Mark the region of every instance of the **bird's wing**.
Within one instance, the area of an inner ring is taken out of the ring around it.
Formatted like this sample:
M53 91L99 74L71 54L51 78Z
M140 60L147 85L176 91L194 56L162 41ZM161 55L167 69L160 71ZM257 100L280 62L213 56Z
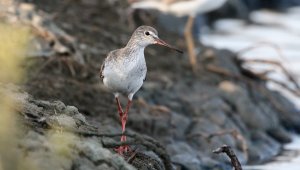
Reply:
M120 50L114 50L110 52L109 52L107 56L103 62L100 69L99 76L102 80L104 77L104 70L107 65L108 65L109 68L109 64L110 62L108 61L115 60L117 59L115 58L119 56L118 54Z
M104 77L103 72L105 65L105 61L104 61L101 66L99 74L100 79L103 80Z
M100 79L103 80L104 76L103 72L105 68L106 61L110 59L108 58L111 58L112 54L112 50L111 52L109 52L107 56L104 60L101 66L99 74Z

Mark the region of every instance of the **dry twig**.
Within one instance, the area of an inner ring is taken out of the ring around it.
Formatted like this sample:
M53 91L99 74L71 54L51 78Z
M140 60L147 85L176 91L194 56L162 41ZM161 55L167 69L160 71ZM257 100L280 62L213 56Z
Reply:
M284 56L282 52L282 51L279 46L273 43L267 42L261 41L263 42L258 42L251 46L245 48L237 52L237 56L241 56L242 54L255 49L260 48L258 47L268 46L274 49L277 53L279 57L280 58L287 61L287 60Z
M246 60L243 60L243 62L247 62L247 63L251 62L258 63L262 63L275 65L279 67L287 77L295 86L298 90L300 90L300 86L297 81L282 64L276 61L269 60L257 59L253 59L249 60L250 59Z
M237 157L234 152L231 148L230 146L224 145L221 147L220 147L213 151L213 153L220 154L220 153L224 153L230 158L232 166L233 166L235 170L242 170L242 167Z
M293 76L282 64L276 61L259 59L254 59L248 60L250 59L244 60L236 58L238 59L241 65L239 66L241 67L243 63L252 62L257 63L261 63L275 65L279 67L290 81L292 82L297 90L294 90L289 87L285 84L281 82L277 81L273 79L268 78L265 76L259 76L259 74L257 74L262 80L269 81L273 82L281 86L286 89L292 93L298 95L296 96L300 96L300 86L296 79ZM280 58L286 62L288 62L288 60L283 54L279 46L275 44L268 42L259 42L254 45L241 50L238 53L237 51L237 56L241 56L244 53L251 50L264 46L269 46L273 48L277 53L279 57Z
M247 73L248 76L254 78L264 81L269 81L274 83L282 87L290 92L295 95L300 96L300 90L297 90L293 89L286 84L281 82L280 81L269 78L263 75L258 74L244 68L240 65L239 66L242 72ZM252 84L249 79L240 75L233 74L227 70L217 66L213 65L208 65L204 68L209 71L220 75L225 76L236 79L242 81L243 81L249 84ZM242 63L243 63L241 59L237 62ZM295 86L297 87L298 86L297 82ZM295 83L295 78L293 82ZM292 77L291 74L290 77ZM250 75L252 76L249 76Z

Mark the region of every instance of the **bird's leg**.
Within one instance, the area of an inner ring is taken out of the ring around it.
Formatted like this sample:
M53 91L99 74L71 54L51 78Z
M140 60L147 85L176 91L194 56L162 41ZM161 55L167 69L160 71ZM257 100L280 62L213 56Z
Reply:
M192 30L194 21L194 17L193 16L189 16L189 17L186 24L184 32L184 35L185 37L188 50L188 52L190 63L194 72L196 72L197 68L197 63L195 51L195 47L193 39Z
M128 113L131 106L132 102L133 101L129 100L128 101L125 112L124 113L122 119L122 133L123 133L125 132L126 124L128 117ZM130 150L129 146L126 145L122 147L122 150L126 152ZM121 142L127 141L126 140L126 135L122 135L121 138Z
M118 108L121 120L122 129L122 133L124 133L125 132L126 124L128 117L128 113L130 108L132 104L132 102L133 101L129 100L128 101L125 112L123 112L119 101L118 98L116 98L118 106ZM124 152L128 152L130 149L128 145L123 145L125 146L121 146L115 149L120 155L123 155ZM126 141L126 137L127 136L123 135L121 137L121 142L125 142Z
M120 120L121 124L122 123L122 119L124 112L123 111L118 97L115 98L117 103Z
M127 106L123 116L122 119L122 133L126 132L125 131L126 124L128 117L128 113L131 106L132 102L131 100L128 100Z

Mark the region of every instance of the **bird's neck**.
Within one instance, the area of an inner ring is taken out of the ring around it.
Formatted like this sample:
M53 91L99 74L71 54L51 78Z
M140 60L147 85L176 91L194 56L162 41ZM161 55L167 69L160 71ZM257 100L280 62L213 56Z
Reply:
M128 58L140 58L140 57L144 58L144 52L145 46L141 46L136 44L132 44L134 45L128 43L124 49L126 54L128 55L124 55Z
M146 47L145 45L140 43L140 42L133 38L131 38L127 44L125 48L126 50L129 54L138 54L142 53L143 55L144 51L145 47Z
M143 57L144 55L144 51L145 47L140 47L138 48L130 48L129 47L128 52L130 55L128 56L139 56Z
M144 44L136 38L136 35L132 35L132 36L128 42L126 46L126 48L133 48L131 49L136 48L143 48L143 50L146 46L146 44Z

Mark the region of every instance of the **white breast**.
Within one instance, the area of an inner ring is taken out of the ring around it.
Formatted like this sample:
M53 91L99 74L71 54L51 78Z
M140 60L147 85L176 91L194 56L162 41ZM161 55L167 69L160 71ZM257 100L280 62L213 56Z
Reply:
M131 54L135 57L125 58L123 60L117 61L114 63L110 63L105 65L105 67L103 71L104 79L103 78L104 85L108 87L112 92L117 93L122 93L127 95L136 93L141 87L146 76L147 68L146 69L146 64L144 56L144 50L140 50L135 54Z

